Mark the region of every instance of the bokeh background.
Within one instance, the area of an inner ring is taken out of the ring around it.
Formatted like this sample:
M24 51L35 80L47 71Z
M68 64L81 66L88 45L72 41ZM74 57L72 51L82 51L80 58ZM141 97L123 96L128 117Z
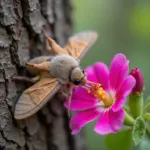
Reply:
M74 32L92 29L98 32L99 36L97 43L92 48L86 56L82 63L82 67L92 64L97 61L102 61L109 65L113 57L117 53L124 53L130 61L130 69L134 67L139 67L142 71L144 76L145 82L145 90L144 97L146 98L150 92L150 0L73 0L74 12ZM150 146L149 142L145 140L138 147L134 147L131 139L131 135L130 131L126 132L121 132L116 135L102 136L96 134L93 130L93 125L96 123L91 123L86 126L86 139L87 145L89 150L133 150L131 149L140 150L149 150Z

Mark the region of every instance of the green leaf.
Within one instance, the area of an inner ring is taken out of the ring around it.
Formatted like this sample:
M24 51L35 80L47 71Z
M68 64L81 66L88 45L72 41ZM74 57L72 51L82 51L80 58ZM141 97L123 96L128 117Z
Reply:
M132 137L135 144L135 145L139 144L139 143L142 139L144 137L146 129L145 123L142 117L140 115L136 120L134 126L133 125Z
M105 141L107 150L119 150L117 149L126 150L132 150L132 145L133 147L132 142L132 131L130 130L123 130L115 134L110 134L105 137Z
M150 113L146 113L145 115L144 113L144 119L150 121Z

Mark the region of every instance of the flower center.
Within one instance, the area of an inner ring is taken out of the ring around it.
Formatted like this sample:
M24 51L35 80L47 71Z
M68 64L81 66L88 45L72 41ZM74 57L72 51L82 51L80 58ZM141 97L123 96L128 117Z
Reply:
M113 97L112 96L107 94L107 92L103 89L101 84L96 84L92 85L89 89L88 92L93 94L96 98L98 98L99 103L101 101L104 103L105 107L110 107L113 103Z

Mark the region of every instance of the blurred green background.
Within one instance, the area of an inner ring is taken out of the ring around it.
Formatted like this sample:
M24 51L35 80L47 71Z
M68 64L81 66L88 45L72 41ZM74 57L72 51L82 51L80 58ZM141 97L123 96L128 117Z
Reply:
M130 69L134 67L139 67L142 71L144 76L145 82L145 99L150 93L150 73L150 12L150 0L73 0L74 12L74 32L77 32L85 30L94 30L98 32L99 36L98 41L89 52L86 56L82 63L83 68L84 67L93 63L97 61L102 61L109 65L113 57L117 53L124 53L130 61ZM146 144L146 139L139 147L133 147L132 144L131 135L130 131L123 133L122 132L116 135L110 135L105 137L98 135L93 131L94 122L86 126L86 140L89 150L129 150L136 149L149 150L150 148Z

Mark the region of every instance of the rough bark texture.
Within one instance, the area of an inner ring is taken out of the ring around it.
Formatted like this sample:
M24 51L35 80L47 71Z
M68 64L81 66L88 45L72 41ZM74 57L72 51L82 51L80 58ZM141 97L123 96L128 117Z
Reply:
M11 78L14 75L27 75L27 72L24 66L25 62L31 58L45 54L47 54L45 47L45 42L44 37L42 33L42 28L45 27L49 35L53 36L58 42L58 43L63 45L66 42L67 38L70 34L72 25L70 17L71 15L71 11L70 0L0 0L0 150L69 150L81 150L85 149L84 140L81 135L71 136L70 131L68 124L68 120L66 111L63 106L63 102L61 96L57 95L43 108L36 114L29 118L20 121L16 121L13 117L14 106L23 90L27 88L29 85L22 83L12 81Z

